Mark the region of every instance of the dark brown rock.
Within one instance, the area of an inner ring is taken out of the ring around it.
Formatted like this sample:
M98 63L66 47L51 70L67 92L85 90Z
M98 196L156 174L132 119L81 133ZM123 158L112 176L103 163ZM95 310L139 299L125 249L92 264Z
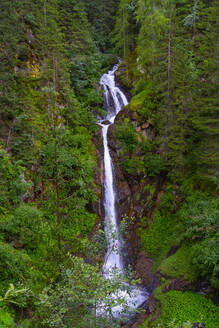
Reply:
M147 122L148 123L144 123L142 126L142 129L147 129L148 128L150 124Z
M190 284L190 282L186 280L182 277L178 278L176 278L171 280L168 284L163 290L163 292L167 292L171 290L185 291L185 290L189 288Z
M137 273L137 278L141 278L142 282L145 286L150 288L153 284L154 279L154 275L152 271L153 263L154 262L150 259L146 257L146 255L145 251L141 251L138 255L137 258L136 265L135 269Z
M120 190L122 190L123 194L126 196L130 196L131 194L131 193L128 183L124 180L120 182L119 185Z
M113 123L108 120L105 120L101 122L102 124L107 125L109 125Z

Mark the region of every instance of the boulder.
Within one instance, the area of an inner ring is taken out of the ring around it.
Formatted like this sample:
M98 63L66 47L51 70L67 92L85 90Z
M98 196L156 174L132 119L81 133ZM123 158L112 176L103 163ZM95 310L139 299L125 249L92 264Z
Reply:
M113 123L108 120L105 120L101 122L101 124L108 125L112 124Z

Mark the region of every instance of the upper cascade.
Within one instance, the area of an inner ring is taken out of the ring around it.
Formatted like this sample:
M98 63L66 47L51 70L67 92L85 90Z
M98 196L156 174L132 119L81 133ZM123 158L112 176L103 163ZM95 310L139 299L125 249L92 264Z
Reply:
M115 73L118 68L118 64L113 67L113 69L103 75L100 80L100 85L104 90L104 97L105 105L106 109L108 112L107 116L104 118L109 120L113 123L116 116L120 111L122 108L128 104L128 101L126 97L122 91L116 86L115 77Z

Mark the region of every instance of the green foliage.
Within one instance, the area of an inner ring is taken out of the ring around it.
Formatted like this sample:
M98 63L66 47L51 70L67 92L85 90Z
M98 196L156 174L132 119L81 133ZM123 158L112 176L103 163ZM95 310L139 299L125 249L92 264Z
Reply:
M24 247L30 250L36 249L41 242L42 244L45 239L45 234L48 233L48 228L43 221L42 213L33 205L21 205L15 210L13 214L6 216L2 216L0 220L0 229L5 235L6 240L10 239Z
M182 233L184 230L184 224L183 220L179 221L178 215L172 213L174 210L173 204L174 200L173 193L173 185L167 185L165 193L162 195L159 206L153 216L153 222L150 224L147 223L147 218L142 218L141 227L139 228L139 232L143 245L147 252L148 256L154 259L155 263L154 267L157 268L161 262L165 259L168 252L172 246L177 246L182 238Z
M124 167L127 173L131 175L131 174L134 175L136 173L142 172L144 168L143 161L139 159L135 158L130 158L132 159L126 159L124 162Z
M19 161L12 163L12 158L4 149L0 148L0 179L1 183L0 198L0 206L9 207L13 205L18 205L22 200L23 194L28 190L29 184L22 180L22 176L24 172L24 167L21 166L22 163Z
M210 239L208 239L204 241L199 244L197 244L194 250L194 254L193 263L199 271L200 276L210 278L211 283L214 287L218 288L219 284L218 274L219 270L218 268L219 258L219 250L218 243L219 245L218 233L216 236Z
M180 248L174 255L170 256L166 259L164 259L158 269L162 274L171 278L181 277L183 276L185 280L188 280L192 282L196 281L198 277L199 273L199 272L195 265L193 265L193 261L195 257L194 247L193 246L184 244L186 245L181 246Z
M83 0L88 17L89 21L91 25L90 29L92 33L92 36L99 49L104 53L111 51L112 44L111 46L112 31L114 27L116 15L115 16L118 4L118 0Z
M117 125L115 133L116 138L117 138L124 148L124 152L127 153L131 153L135 151L138 144L137 134L133 125L128 119L125 119L123 123L119 125Z
M15 288L13 284L10 284L10 285L9 289L8 289L3 297L1 295L0 298L0 306L4 306L10 304L15 304L19 306L24 305L24 303L22 299L22 296L28 294L29 290L27 288L23 288L19 289Z
M218 286L219 282L217 276L218 278L218 263L219 259L218 234L218 209L219 203L218 198L209 197L203 193L197 192L190 195L187 199L187 205L184 205L179 213L186 219L186 226L185 237L189 240L193 240L194 245L193 250L193 258L192 262L196 268L199 272L200 276L209 278L214 286Z
M137 1L135 0L122 0L119 2L119 6L117 16L114 33L115 35L113 39L113 41L116 45L116 49L121 53L124 58L127 58L132 50L134 49L135 41L135 36L136 30L135 32L136 17Z
M41 151L42 171L42 178L51 182L47 185L46 194L46 201L41 201L45 212L51 216L56 215L56 222L54 222L55 233L60 242L67 243L76 249L80 246L80 239L77 240L79 235L86 235L90 233L95 221L95 214L91 214L85 208L95 200L95 195L93 183L93 176L94 158L92 146L90 141L90 137L86 134L86 130L82 128L78 128L74 135L69 129L57 129L55 138L51 137ZM57 187L54 189L52 185L53 184Z
M60 282L54 286L50 286L45 289L40 297L40 315L44 318L43 322L46 327L60 327L60 325L64 327L79 327L83 328L88 327L108 327L110 323L110 327L117 327L116 323L111 314L112 308L118 305L122 305L125 301L124 297L116 297L116 294L127 288L125 282L119 273L108 279L104 278L99 272L98 268L85 263L81 258L75 257L71 257L71 269L62 269L61 278ZM115 297L112 297L113 293Z
M34 309L38 306L25 296L21 303L13 296L16 292L29 287L37 293L53 278L53 284L43 294L45 303L41 303L39 312L46 325L58 326L65 319L63 326L114 325L94 316L92 311L98 298L104 301L110 311L112 299L108 297L113 290L112 282L104 282L97 269L74 257L75 267L66 255L67 251L73 253L86 254L90 261L97 259L101 263L105 241L101 232L93 248L88 236L93 229L96 218L92 211L92 204L96 199L93 177L96 163L95 152L92 146L92 137L95 130L95 115L102 109L102 102L98 88L98 82L103 68L116 59L107 53L111 42L113 26L116 20L114 43L127 60L121 66L123 79L129 87L133 86L135 95L129 107L138 124L150 122L149 139L140 141L137 135L135 125L128 120L118 126L117 137L123 149L125 170L129 175L148 174L150 179L159 174L168 172L173 181L181 181L187 176L199 186L210 181L208 190L217 186L218 152L218 117L215 96L217 92L217 65L218 51L215 42L217 27L218 6L215 1L197 1L181 0L177 1L129 0L71 0L13 1L2 0L0 4L0 148L0 250L1 300L5 298L4 307L0 307L0 327L27 327L31 325L28 320L18 324L20 303ZM173 277L181 275L193 279L193 267L202 279L209 279L214 286L218 286L218 235L216 231L219 204L215 198L193 193L182 196L184 201L179 211L173 188L168 185L152 223L148 228L146 218L142 219L141 236L149 255L155 259L155 265ZM187 239L176 253L165 260L168 251L183 239ZM193 315L181 318L181 325L196 318ZM170 310L163 323L169 326ZM156 191L152 188L148 197L152 197ZM60 262L64 267L60 276L59 266ZM181 302L176 298L172 308ZM185 297L183 302L193 309ZM66 313L70 315L70 320L62 317ZM7 288L11 282L16 289ZM186 249L191 256L186 258ZM12 309L12 301L17 302ZM21 282L25 287L18 287ZM115 17L118 4L118 13Z
M187 218L187 222L186 237L189 239L207 239L216 236L218 230L219 206L219 199L217 198L210 197L206 195L204 199L197 198L201 196L198 192L197 197L193 198L192 206L187 207L182 213Z
M1 262L0 266L1 282L1 291L5 291L9 283L17 284L18 282L22 283L26 282L28 283L33 282L38 279L40 275L32 266L31 260L29 256L27 255L25 251L20 251L15 249L9 244L4 243L0 241L0 256Z
M155 176L159 174L163 171L165 170L166 166L164 161L162 157L159 154L155 155L157 154L153 155L146 156L144 166L145 164L147 174L150 176Z
M156 211L153 218L153 222L147 229L143 228L140 228L140 233L143 245L146 250L149 257L155 259L155 265L156 269L160 263L166 256L171 247L178 244L180 240L180 228L181 227L177 228L178 220L177 222L177 217L172 214L167 214L163 216L160 211ZM144 222L141 223L144 224Z
M145 218L142 219L142 226L139 231L142 241L148 255L154 259L156 269L159 265L159 270L164 274L172 278L183 276L186 280L195 281L200 277L209 279L212 285L218 287L218 235L217 230L218 218L218 199L201 192L195 191L184 186L183 189L183 203L176 213L170 213L174 211L174 202L172 185L168 185L164 194L161 198L158 210L154 214L153 219L153 223L145 227ZM183 238L185 240L181 247L177 250L175 254L166 258L166 256L172 247L178 245Z
M18 328L27 328L31 327L31 324L29 320L25 320L21 323L17 325L18 324L15 324L14 316L6 310L5 309L0 307L0 328L13 328L17 327Z
M11 315L11 314L4 309L0 307L0 328L14 328L15 326L15 324L13 319Z
M153 111L155 110L157 106L156 95L156 91L154 86L153 85L152 81L148 80L139 80L137 84L136 85L136 91L139 90L137 94L132 99L129 106L131 110L137 112L139 117L139 121L141 122L145 122L146 120L151 119Z
M166 293L156 293L155 296L161 303L162 307L162 312L160 318L154 322L153 321L152 327L172 328L179 327L183 324L183 327L187 327L186 322L195 323L199 322L205 324L207 328L214 328L219 319L219 313L218 309L211 301L207 299L202 295L197 294L190 292L171 291Z
M218 151L218 119L216 105L216 83L217 79L215 74L217 70L216 59L218 55L218 47L215 47L216 32L218 27L216 20L218 13L218 5L214 2L181 0L180 2L172 1L158 2L151 0L139 0L137 4L137 22L134 26L139 27L137 42L137 50L126 62L126 66L134 66L135 76L131 81L135 95L130 104L130 109L138 113L138 120L144 122L144 119L152 121L159 152L166 157L169 170L169 175L173 181L180 180L184 177L192 176L199 184L208 183L217 173L219 156ZM126 2L121 1L120 7ZM120 13L120 22L123 17ZM124 39L121 35L120 42Z

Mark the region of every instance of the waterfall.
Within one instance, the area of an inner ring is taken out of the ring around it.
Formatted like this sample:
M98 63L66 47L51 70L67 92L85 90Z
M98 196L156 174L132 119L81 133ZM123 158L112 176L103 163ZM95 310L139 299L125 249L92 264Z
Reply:
M119 65L115 65L112 70L102 76L100 80L100 85L104 91L104 95L105 107L107 111L107 115L97 123L102 127L102 134L104 150L104 202L103 202L105 213L105 228L108 246L108 249L106 254L103 269L104 275L107 279L114 270L120 270L123 275L125 274L125 270L122 255L122 242L119 231L116 207L116 193L114 179L113 164L108 144L108 132L109 126L113 124L116 117L123 107L128 104L128 100L122 91L116 86L115 79L115 73ZM131 294L127 292L125 296L129 309L136 308L142 305L148 299L148 293L140 287L134 287ZM115 316L119 316L122 308L118 306L112 309ZM121 295L124 299L124 290Z

